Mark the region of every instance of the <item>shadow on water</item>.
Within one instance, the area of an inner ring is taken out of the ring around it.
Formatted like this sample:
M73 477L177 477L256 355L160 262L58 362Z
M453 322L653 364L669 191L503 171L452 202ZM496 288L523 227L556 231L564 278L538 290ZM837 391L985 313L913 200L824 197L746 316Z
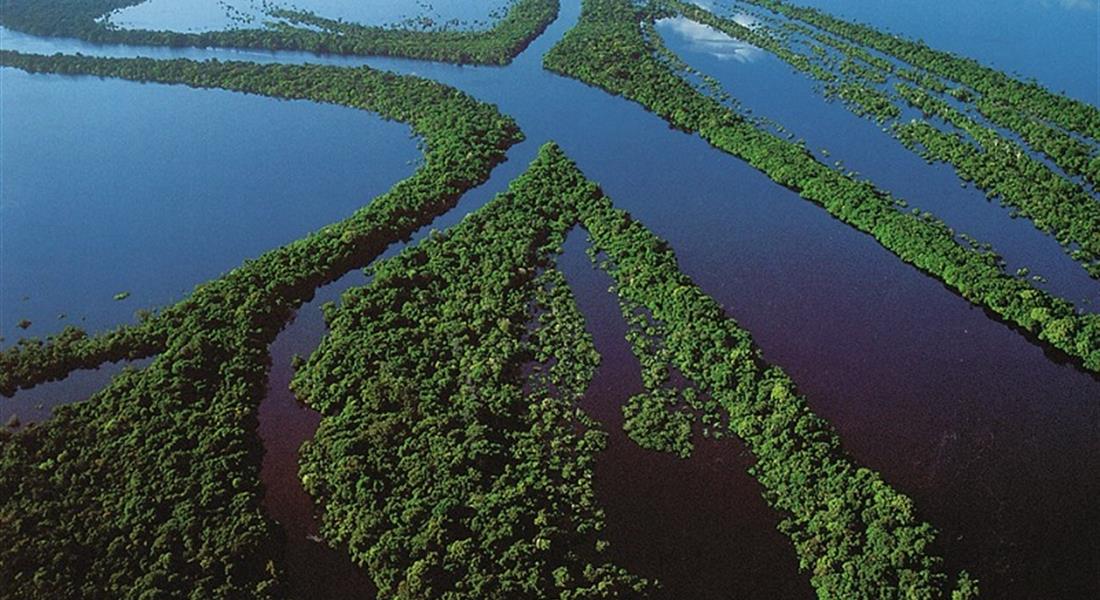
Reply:
M594 479L600 503L604 507L612 556L624 566L643 577L660 580L663 592L657 597L713 599L736 597L814 598L806 576L798 572L794 552L788 540L777 531L778 515L763 500L760 485L746 473L753 461L736 439L712 441L696 436L694 453L690 459L643 449L624 434L622 407L630 396L643 391L639 366L625 338L627 328L614 294L608 291L612 278L592 265L585 252L587 233L579 227L570 234L558 263L574 294L602 360L581 407L608 431L608 448L598 457Z
M298 402L289 388L292 373L291 363L294 355L307 356L316 348L327 331L320 308L324 303L335 301L344 290L366 283L362 272L356 271L319 290L314 299L299 310L293 323L283 330L271 347L272 369L269 377L267 394L259 408L259 431L265 451L260 475L265 488L264 506L270 516L283 526L286 536L286 565L289 582L296 597L330 599L374 596L374 586L366 572L353 564L345 547L331 547L320 538L316 506L302 487L298 474L298 455L301 444L313 437L322 415Z

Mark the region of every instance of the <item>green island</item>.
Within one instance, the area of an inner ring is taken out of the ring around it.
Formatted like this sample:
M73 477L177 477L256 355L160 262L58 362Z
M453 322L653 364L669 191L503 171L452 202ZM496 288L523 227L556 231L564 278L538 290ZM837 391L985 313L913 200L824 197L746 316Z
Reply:
M382 598L591 598L643 596L649 585L607 560L602 518L593 490L593 466L604 436L575 405L586 389L599 358L564 279L551 259L577 220L578 199L596 191L554 147L547 147L510 189L454 227L372 268L371 285L345 293L340 308L327 314L331 332L292 383L298 397L325 415L315 438L304 446L301 475L305 488L324 508L322 534L348 545L354 560L369 570Z
M268 16L281 20L263 28L238 28L222 31L193 33L166 31L120 29L101 18L115 10L139 4L145 0L3 0L0 4L0 25L33 35L53 37L71 37L95 43L182 47L216 47L303 51L324 54L392 56L467 64L507 65L557 17L559 0L514 0L507 13L490 28L483 31L428 31L356 24L325 18L309 12L285 9L271 9Z
M1074 358L1084 369L1100 373L1100 314L1081 314L1072 303L1044 291L1025 278L1008 273L1000 257L977 243L961 241L952 229L929 213L904 211L903 203L871 184L820 163L805 147L776 136L698 90L655 55L659 50L645 37L643 23L667 14L662 6L637 7L624 0L585 0L578 24L543 58L546 68L636 101L683 131L697 132L711 145L751 164L776 182L799 193L804 198L826 209L834 217L875 238L880 244L906 262L939 279L969 301L988 310L1028 333L1033 338Z
M937 70L920 61L901 69L882 57L871 54L868 48L885 52L897 60L927 60L927 52L908 51L873 44L880 36L853 34L833 17L809 18L803 11L787 11L768 2L761 5L803 21L789 21L789 29L760 18L759 25L751 28L695 4L673 0L659 0L668 14L679 14L768 51L806 75L824 83L823 93L840 99L855 113L889 125L888 131L903 144L928 159L952 164L962 181L969 182L1014 210L1014 214L1030 219L1040 231L1050 234L1095 278L1100 278L1100 202L1071 176L1080 175L1093 185L1100 174L1100 156L1095 147L1073 136L1082 132L1059 130L1042 120L1047 113L1021 113L1031 105L1071 104L1079 113L1097 110L1090 106L1001 76L999 87L979 93L973 78L964 75L973 62L951 57L952 66ZM1031 154L1026 147L1009 136L1017 135L1033 149L1051 159L1064 175ZM977 121L960 110L969 108L986 117L994 125L1007 129L1005 133ZM921 110L923 119L902 120L902 111L907 105ZM1017 98L1026 89L1035 99L1017 107L1003 97ZM810 27L810 23L869 47L862 48ZM945 77L960 87L946 87L937 77ZM932 117L943 120L950 132L931 122ZM887 85L891 76L912 82ZM826 46L844 58L840 59L820 49ZM821 43L805 50L806 39ZM801 35L797 38L788 35L789 30ZM1011 93L1001 88L1012 87Z
M265 392L271 341L317 288L364 264L453 206L464 191L486 180L492 167L504 160L504 151L523 137L513 121L494 109L440 83L368 69L207 62L24 55L3 51L0 63L34 72L85 74L235 90L250 93L344 104L408 123L427 147L423 167L347 219L248 262L219 279L199 286L187 299L135 325L91 338L73 327L45 342L22 340L0 358L5 394L108 361L156 356L147 368L126 370L89 400L60 407L49 421L17 432L0 434L0 577L13 597L183 597L272 598L283 596L280 531L261 511L259 469L263 451L258 438L256 409Z

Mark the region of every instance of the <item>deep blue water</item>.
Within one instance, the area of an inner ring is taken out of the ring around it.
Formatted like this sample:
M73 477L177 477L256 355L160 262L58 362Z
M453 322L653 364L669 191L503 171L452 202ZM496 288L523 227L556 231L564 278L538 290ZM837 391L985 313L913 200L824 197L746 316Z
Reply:
M0 329L8 346L24 333L15 326L22 318L33 322L25 334L43 336L72 323L93 332L132 321L135 309L165 306L182 298L194 287L255 256L344 217L411 172L420 155L407 127L358 110L298 101L283 101L216 90L202 90L89 78L34 76L12 69L2 69L2 128L0 176L3 286L0 292ZM124 302L113 299L120 291L132 293Z
M1100 559L1096 473L1100 467L1100 381L1049 359L1039 347L892 256L876 243L696 137L675 131L636 105L540 70L540 57L576 19L578 2L566 1L559 21L509 68L472 68L393 59L320 59L308 55L101 47L61 40L40 40L4 33L5 47L30 51L259 59L372 65L440 80L494 103L518 120L529 140L513 148L491 180L433 226L442 228L479 206L524 169L541 143L553 139L620 205L673 244L685 271L752 333L768 359L785 368L807 394L814 409L833 423L853 457L914 498L921 514L940 529L950 567L970 569L992 598L1080 598L1100 595L1095 566ZM688 463L642 451L615 435L598 467L597 490L607 509L609 538L620 559L646 576L666 578L670 597L810 597L806 576L797 575L789 545L774 529L778 518L764 504L735 443L708 446ZM296 442L308 437L317 417L296 406L285 390L291 353L308 354L323 333L314 302L275 345L271 395L261 411L261 431L269 450L264 476L271 489L269 507L298 539L311 528L309 501L293 483ZM584 408L613 429L621 422L618 405L637 388L637 368L622 341L623 326L604 276L593 271L579 251L584 238L573 235L562 263L605 358ZM844 138L862 119L831 126L824 116L845 111L808 93L784 96L787 125L809 139L815 122L831 128L827 146L852 167L917 203L958 184L922 165L874 155L893 142L875 130ZM959 211L949 217L1000 235L1022 263L1072 264L1058 249L980 201L965 198L929 208ZM324 172L353 146L339 143L342 130L310 116L309 132L338 153L300 152L293 172ZM43 85L177 91L284 106L296 105L223 93L76 78L24 76ZM747 86L723 71L723 83L748 105L756 86L780 90L787 75L754 73ZM4 135L40 136L41 122L4 120ZM112 309L117 283L107 282L81 294L107 297L103 310ZM225 133L204 138L207 151L231 138L238 125L223 118ZM180 287L172 272L161 270L163 285ZM356 281L353 276L326 291L325 298ZM358 163L378 158L368 143ZM254 180L276 175L272 169L256 169ZM1052 278L1052 285L1074 285L1074 280ZM242 258L216 253L231 266ZM369 122L368 116L353 112L355 123ZM356 194L352 207L372 194Z

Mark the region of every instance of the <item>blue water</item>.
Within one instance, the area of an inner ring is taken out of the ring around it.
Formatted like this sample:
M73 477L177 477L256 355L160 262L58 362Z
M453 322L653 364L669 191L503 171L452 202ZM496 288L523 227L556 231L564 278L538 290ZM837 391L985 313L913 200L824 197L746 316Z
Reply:
M3 104L2 173L3 285L0 294L0 331L13 343L19 319L34 323L26 333L41 336L73 323L95 332L130 320L135 309L167 305L184 297L193 287L269 250L346 216L411 173L420 154L407 126L352 109L297 101L289 102L216 90L202 90L100 79L34 75L3 69ZM132 293L124 302L112 299L120 291Z
M524 168L542 142L554 139L612 198L673 245L685 271L752 333L768 359L785 368L801 386L815 410L834 424L851 455L913 498L922 515L939 528L950 568L969 568L992 598L1079 598L1100 596L1100 582L1088 567L1097 560L1100 447L1100 380L1047 358L1039 347L889 254L876 243L695 136L676 132L637 105L541 70L541 56L577 18L578 2L566 1L561 19L509 68L472 68L394 59L321 59L310 55L106 47L4 34L5 46L29 51L230 58L371 65L440 80L493 103L518 120L529 140L513 148L490 182L465 197L459 207L433 225L443 228L484 202ZM788 544L773 531L777 517L764 505L736 447L707 448L676 477L673 459L614 445L598 465L597 492L607 508L609 539L623 561L643 574L670 580L669 597L756 596L763 589L785 598L811 595L804 575L796 575ZM636 384L636 368L620 341L623 326L606 291L607 281L576 257L577 238L562 263L606 360L584 408L614 428L619 404ZM320 335L313 305L285 335L272 375L273 385L286 380L289 352L308 353ZM269 444L282 428L309 435L308 416L284 396L282 409L267 409L264 428ZM1015 225L978 201L957 202L960 213L995 230ZM897 176L912 196L930 196L938 190L933 170L918 164L910 177ZM864 173L887 178L892 162L873 173L856 147L844 161ZM323 171L333 159L323 153L301 153L309 168ZM99 79L39 77L35 80L95 88ZM801 94L792 109L813 117L819 98ZM758 545L765 564L748 563L742 543ZM17 127L39 130L37 123L4 121L4 136ZM692 596L697 579L715 580L711 591ZM1056 263L1062 252L1055 246L1035 250ZM341 132L314 126L313 134L328 141ZM109 299L117 284L99 286ZM291 511L280 520L309 519ZM182 89L119 83L141 89ZM658 485L639 478L652 470ZM279 455L293 462L293 445Z
M656 28L668 47L694 68L717 79L751 116L764 117L778 123L797 138L804 140L821 162L832 165L839 160L844 169L859 174L913 207L933 212L958 232L992 244L1004 257L1010 273L1024 267L1049 280L1040 286L1093 312L1100 310L1100 284L1066 254L1054 237L1037 230L1029 219L1011 219L1009 209L987 199L984 192L972 186L963 187L952 166L940 162L930 166L916 153L905 148L875 121L857 116L840 102L828 100L819 90L820 84L800 73L774 55L731 38L704 25L682 18L659 21Z
M932 47L961 54L978 60L984 64L1029 79L1033 78L1053 90L1093 104L1100 104L1100 6L1096 0L988 0L980 2L960 2L949 0L892 0L886 3L863 0L794 0L794 4L814 7L847 19L859 21L913 39L922 39Z
M143 3L116 11L109 16L108 21L118 27L128 29L164 30L186 32L214 31L232 28L257 28L275 20L267 14L271 7L308 11L327 18L341 18L347 22L371 25L399 25L414 17L427 16L431 21L417 21L418 27L432 29L445 24L452 28L482 28L492 21L494 13L507 5L507 0L472 2L460 0L390 0L365 2L360 0L277 0L273 2L262 2L257 0L148 0Z

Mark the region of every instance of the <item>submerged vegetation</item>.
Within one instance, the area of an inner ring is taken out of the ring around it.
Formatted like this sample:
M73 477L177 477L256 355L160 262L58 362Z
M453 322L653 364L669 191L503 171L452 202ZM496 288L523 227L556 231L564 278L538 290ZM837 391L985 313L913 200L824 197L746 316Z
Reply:
M701 93L658 58L643 34L642 23L663 13L649 9L638 9L625 0L584 0L580 22L546 56L543 63L548 68L635 101L666 119L672 126L699 134L712 145L742 160L821 207L840 220L874 237L878 242L900 258L940 280L974 304L982 306L1078 361L1086 369L1100 373L1100 315L1079 313L1072 303L1047 293L1028 280L1008 273L999 255L960 240L953 230L927 213L913 213L903 210L903 203L871 184L820 163L804 146L782 139L749 121L716 100Z
M486 31L427 31L355 24L324 18L309 12L283 9L271 10L270 17L283 20L262 28L237 28L228 30L196 33L123 29L112 25L102 17L115 10L139 4L144 0L2 0L0 7L0 25L35 35L76 38L95 43L185 47L222 47L279 50L293 50L327 54L396 56L458 63L506 65L547 27L557 16L559 0L515 0L507 14Z

